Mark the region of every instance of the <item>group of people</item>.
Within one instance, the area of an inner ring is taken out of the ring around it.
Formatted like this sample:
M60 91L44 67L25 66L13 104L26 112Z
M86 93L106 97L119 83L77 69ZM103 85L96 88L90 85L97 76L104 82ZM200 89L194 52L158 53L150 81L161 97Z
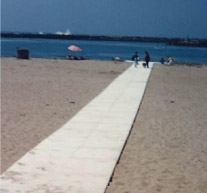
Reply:
M86 60L87 58L81 56L81 57L74 56L71 54L70 53L67 57L67 59L72 60Z
M149 68L150 55L149 55L148 51L145 51L145 55L144 59L145 63L143 63L143 65L144 67ZM136 68L138 66L138 62L140 59L139 54L138 56L138 52L135 52L135 55L132 56L132 60L134 61L135 65Z
M175 60L176 59L168 56L166 60L162 57L160 61L161 65L162 64L172 65L174 62Z
M175 58L171 57L168 56L166 60L162 57L160 61L162 64L172 65L175 61ZM147 68L149 68L149 66L150 56L148 51L145 51L145 56L143 60L146 62L142 64L144 65L143 66ZM139 63L138 63L140 60L140 56L139 58L138 52L135 52L135 56L134 54L131 59L132 59L133 62L134 60L135 67L137 67Z

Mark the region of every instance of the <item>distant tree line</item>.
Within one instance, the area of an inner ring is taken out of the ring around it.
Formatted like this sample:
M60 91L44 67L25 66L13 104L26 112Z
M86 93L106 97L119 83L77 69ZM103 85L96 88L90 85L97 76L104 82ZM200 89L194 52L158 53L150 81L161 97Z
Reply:
M71 40L90 40L109 41L120 41L147 42L163 42L168 44L169 45L188 46L198 46L207 47L207 39L188 39L188 40L181 38L170 38L154 37L150 37L130 36L113 36L93 35L68 35L60 34L62 35L56 34L47 34L29 33L1 33L1 37L16 38L33 38L52 39L61 39L66 40L64 39Z

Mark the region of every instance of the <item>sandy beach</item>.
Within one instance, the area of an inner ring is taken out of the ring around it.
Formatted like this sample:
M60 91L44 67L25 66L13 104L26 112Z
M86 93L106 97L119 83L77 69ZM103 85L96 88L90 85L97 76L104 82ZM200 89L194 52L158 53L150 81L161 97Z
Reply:
M168 193L207 193L207 104L207 66L199 68L194 66L177 65L173 66L166 66L159 64L155 64L141 105L130 136L124 150L119 163L115 170L114 175L106 193L153 193L157 192ZM24 154L40 142L59 128L96 96L116 78L121 73L131 65L124 63L116 64L112 62L92 61L75 61L42 59L20 60L12 58L2 58L2 135L2 173Z
M113 179L106 193L153 193L157 192L168 193L207 193L207 105L206 101L207 97L207 67L203 66L202 68L186 66L165 66L155 64L140 109L130 136L122 155L119 163L116 168Z
M42 59L18 60L14 58L1 58L2 88L2 96L1 100L2 104L2 111L1 116L2 120L1 127L1 166L2 164L1 172L3 172L16 161L32 148L59 128L71 118L83 107L102 91L106 87L121 73L131 65L128 63L120 63L96 61L89 60L85 61L54 60L46 59Z

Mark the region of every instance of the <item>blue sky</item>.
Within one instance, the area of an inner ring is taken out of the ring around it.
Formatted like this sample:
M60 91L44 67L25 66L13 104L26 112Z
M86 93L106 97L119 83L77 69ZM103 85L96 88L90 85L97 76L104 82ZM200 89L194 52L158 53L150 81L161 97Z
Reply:
M165 37L188 37L207 38L207 0L100 0L102 1L96 0L1 0L1 31L38 32L49 32L54 33L58 31L64 32L69 29L72 34L108 35L144 36Z

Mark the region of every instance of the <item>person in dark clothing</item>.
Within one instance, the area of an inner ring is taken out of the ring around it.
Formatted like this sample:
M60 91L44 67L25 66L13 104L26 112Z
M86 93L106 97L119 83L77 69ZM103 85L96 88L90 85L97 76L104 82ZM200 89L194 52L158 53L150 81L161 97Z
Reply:
M163 57L162 57L160 61L161 64L164 64L165 60Z
M145 54L145 58L146 66L148 69L149 67L150 56L148 52L146 50Z
M135 55L132 56L132 60L134 61L135 65L135 67L137 67L139 59L138 52L135 52Z

